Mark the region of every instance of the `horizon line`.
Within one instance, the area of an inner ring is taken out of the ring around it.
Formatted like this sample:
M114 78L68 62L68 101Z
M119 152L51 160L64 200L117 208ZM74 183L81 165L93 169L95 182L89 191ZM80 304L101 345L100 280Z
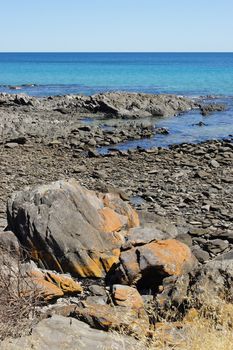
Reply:
M21 54L28 53L38 53L36 54L43 53L52 53L50 54L57 53L69 53L74 54L78 53L83 54L91 53L98 54L104 54L108 53L119 54L130 54L134 53L138 54L142 54L146 53L151 54L162 54L166 53L189 54L198 53L196 54L207 53L213 53L217 54L226 53L233 53L233 51L0 51L0 54L18 54L23 53Z

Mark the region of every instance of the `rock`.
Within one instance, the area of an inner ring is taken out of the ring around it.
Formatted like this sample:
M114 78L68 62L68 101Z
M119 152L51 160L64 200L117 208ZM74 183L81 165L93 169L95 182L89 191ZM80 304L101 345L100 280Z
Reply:
M121 264L119 268L119 278L122 283L131 285L137 283L142 288L148 288L155 289L160 283L161 279L167 276L179 276L193 270L196 266L197 262L195 258L192 254L189 247L182 243L174 239L168 239L170 240L157 241L124 251L121 253L120 260Z
M144 309L144 305L142 297L136 289L128 286L122 285L113 285L112 288L112 296L113 300L116 305L134 309L139 311Z
M226 107L225 105L221 104L216 104L212 103L214 104L201 105L200 107L201 113L204 116L206 116L214 112L218 112L225 111Z
M28 287L31 289L35 289L38 293L39 297L40 297L47 301L61 297L65 295L75 295L81 293L83 290L81 286L78 282L73 280L70 276L59 274L46 270L44 271L37 268L32 264L23 264L24 275L28 276L28 281L25 292L26 295Z
M153 228L153 225L148 225L149 227L142 226L134 228L133 228L129 230L125 238L126 240L125 244L121 247L124 249L128 249L134 246L136 246L144 244L149 243L156 240L162 240L170 238L173 238L174 235L161 231L157 228Z
M28 188L21 192L14 193L8 203L8 218L9 226L16 235L21 243L31 251L33 259L47 268L62 272L69 272L75 276L103 278L106 274L119 259L121 245L124 241L125 230L139 225L137 213L117 194L105 194L89 191L82 187L74 180L60 181L32 188Z
M192 239L190 235L186 233L182 233L184 234L178 234L176 237L177 240L185 244L189 247L191 248L192 246Z
M11 143L7 143L5 144L5 148L11 149L16 148L20 145L17 143L9 142Z
M138 116L142 117L159 116L171 116L181 112L186 111L194 107L194 103L190 99L173 95L156 95L128 93L120 93L110 92L112 93L100 94L92 96L92 100L95 104L94 111L99 113L103 113L113 115L117 117L133 117Z
M111 329L125 329L127 333L140 334L147 334L149 327L149 321L147 316L143 310L138 310L136 309L123 307L119 306L115 307L108 305L91 304L86 301L82 303L82 306L77 306L73 312L72 312L71 316L88 323L91 327L107 331Z
M92 285L89 287L89 291L94 295L99 296L104 296L104 297L106 296L106 292L105 287L97 285Z
M113 334L93 329L85 323L75 319L61 316L56 316L56 315L51 318L40 321L33 329L31 335L15 339L8 339L1 343L0 344L1 350L20 350L24 349L47 350L62 350L66 349L73 350L91 350L100 348L121 350L123 343L126 350L135 350L137 341L129 337L120 335L117 337Z
M100 155L98 152L98 151L91 149L89 149L88 152L88 157L93 158L101 156Z
M195 246L194 248L193 246L192 252L199 262L203 263L209 260L210 260L210 256L208 252L204 250L197 246Z
M24 94L17 94L16 96L15 94L14 102L15 104L22 105L33 105L32 100L33 99L28 96Z
M212 167L217 168L221 165L214 159L213 160L212 159L210 163Z
M165 240L163 241L153 242L138 248L139 256L139 263L141 271L146 271L147 269L156 268L164 275L172 275L179 276L183 274L191 271L195 266L196 262L189 248L184 244L176 240Z
M232 279L233 281L233 250L231 251L220 255L215 259L209 262L198 270L194 276L193 281L191 288L191 293L201 304L205 303L209 303L211 305L212 301L215 302L219 299L218 298L232 302L233 290Z
M220 239L216 239L208 241L205 245L206 250L210 253L215 254L215 255L221 253L229 247L229 245L228 241Z
M17 238L13 232L9 231L3 231L5 232L0 232L0 248L1 248L5 251L7 251L12 254L15 254L15 252L18 256L20 252L20 247L19 242Z
M164 234L163 239L170 238L174 238L179 234L175 225L171 223L171 221L167 219L167 218L157 214L148 212L149 211L141 211L137 214L139 215L140 225L141 227L152 228L158 230Z
M178 276L172 276L164 278L161 287L160 285L160 290L162 290L162 292L157 294L155 300L157 304L158 310L158 318L165 310L169 311L173 305L173 313L172 317L174 317L179 314L179 310L174 311L174 306L177 307L181 305L188 297L188 291L190 280L188 274L184 274L186 275Z

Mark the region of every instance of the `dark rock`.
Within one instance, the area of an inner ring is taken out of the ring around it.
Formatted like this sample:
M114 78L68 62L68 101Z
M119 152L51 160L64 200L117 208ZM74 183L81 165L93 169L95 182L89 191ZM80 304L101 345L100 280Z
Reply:
M216 104L212 103L214 104L201 105L200 107L201 113L204 116L206 116L214 112L220 112L225 111L226 107L225 105L221 104Z

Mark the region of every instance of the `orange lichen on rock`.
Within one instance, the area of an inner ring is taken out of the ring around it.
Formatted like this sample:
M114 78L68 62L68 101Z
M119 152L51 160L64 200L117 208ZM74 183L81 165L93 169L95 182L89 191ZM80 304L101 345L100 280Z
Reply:
M138 310L143 309L144 307L143 300L137 289L128 286L122 285L114 285L113 288L113 292L112 294L114 302L117 305Z
M127 217L128 221L128 228L137 227L140 225L139 218L139 217L136 211L127 203L123 201L122 200L118 194L112 193L108 193L104 195L103 200L104 205L112 209L121 215L123 215Z
M110 232L119 231L122 227L124 223L121 219L119 214L118 214L112 209L107 207L103 207L105 208L99 210L99 214L103 217L103 231L106 232Z
M33 287L38 293L42 298L48 301L52 299L64 296L64 294L72 294L81 293L83 289L79 283L75 281L69 276L56 274L50 271L43 272L38 269L29 269L27 272L28 277L29 275L28 286L26 290Z
M183 274L192 270L196 263L196 260L188 246L175 239L169 239L167 240L159 241L150 243L143 246L138 249L140 256L140 266L141 270L145 269L148 267L157 267L160 272L171 276L174 275L178 276Z
M45 280L47 280L47 281L57 285L65 294L81 293L83 290L80 284L69 276L56 274L52 272L48 271L45 275Z

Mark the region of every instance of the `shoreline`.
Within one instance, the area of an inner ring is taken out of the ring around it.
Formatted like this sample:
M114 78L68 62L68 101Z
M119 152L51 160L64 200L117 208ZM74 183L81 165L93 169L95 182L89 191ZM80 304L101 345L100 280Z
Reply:
M53 331L61 324L60 334L65 334L64 325L68 322L69 335L72 324L79 321L75 335L84 327L87 340L87 325L91 326L90 335L111 336L111 329L127 331L129 341L137 344L142 335L147 345L154 331L169 310L175 323L165 320L164 325L170 324L170 330L187 334L186 316L194 310L198 314L201 309L203 294L199 292L201 287L214 297L218 290L229 292L227 283L232 280L233 220L233 139L212 140L196 144L177 144L169 148L157 147L146 149L111 150L108 154L102 155L97 151L104 146L111 147L122 140L156 137L154 125L147 122L151 106L166 119L168 114L175 115L194 107L197 113L221 113L222 105L194 105L193 101L166 95L163 101L155 96L155 103L150 101L151 97L138 95L140 103L127 94L127 100L113 100L112 94L93 97L52 97L42 101L23 95L0 95L0 117L2 128L2 137L0 145L0 245L4 243L10 258L9 247L20 251L19 242L25 250L28 259L17 263L25 274L19 275L42 292L42 302L36 308L36 316L28 330L28 341L35 336L31 331L44 324L46 330L54 323ZM115 128L82 121L86 118L96 121L100 115L116 124ZM10 340L12 350L18 342L25 343L25 337ZM15 263L15 250L9 267ZM186 305L191 296L193 306ZM145 117L139 118L140 109ZM128 311L131 318L125 318ZM195 317L190 326L195 325Z
M191 220L185 213L185 208L189 208L189 204L197 203L195 197L180 205L177 201L183 198L182 190L174 194L177 208L173 210L173 203L164 205L156 207L156 197L153 192L166 187L166 177L169 182L172 178L171 184L175 183L174 173L181 173L192 182L194 176L199 170L207 173L207 177L199 178L200 183L211 179L217 186L222 176L222 171L230 171L232 164L232 138L221 140L211 140L195 144L182 144L174 145L168 148L160 147L130 149L126 150L117 150L111 147L123 141L144 139L153 137L157 133L166 133L166 129L157 129L146 121L152 106L156 106L157 113L164 114L178 114L194 108L206 113L225 108L224 106L211 104L205 105L195 104L192 100L169 95L162 96L141 94L122 94L115 94L109 93L89 97L77 96L67 96L46 98L41 102L36 99L22 94L14 95L0 95L0 119L3 118L2 137L0 145L1 157L0 161L2 182L0 194L0 227L4 230L6 221L5 210L6 199L14 190L18 190L25 186L67 178L74 177L89 188L97 190L104 185L117 188L122 188L130 193L129 197L136 197L142 203L136 208L149 210L168 216L172 221L177 213L185 216L184 227ZM116 125L116 129L106 128L90 123L84 123L83 119L87 117L94 121L102 114L105 119L113 121ZM111 148L109 153L104 155L100 154L101 147ZM156 186L151 183L151 177L160 184L156 190ZM169 198L169 190L166 188L163 198ZM198 215L204 220L203 210L198 210ZM163 180L160 175L164 170L166 175ZM137 118L140 110L144 118ZM216 166L209 164L212 160L217 162ZM223 202L221 210L228 210ZM220 192L224 198L224 189L220 188ZM221 195L214 205L221 201ZM202 164L203 156L207 164ZM133 123L129 122L135 114ZM202 188L201 183L198 192ZM194 221L198 222L198 216ZM202 222L198 225L202 228ZM200 208L205 204L201 203ZM147 103L149 99L149 108Z

